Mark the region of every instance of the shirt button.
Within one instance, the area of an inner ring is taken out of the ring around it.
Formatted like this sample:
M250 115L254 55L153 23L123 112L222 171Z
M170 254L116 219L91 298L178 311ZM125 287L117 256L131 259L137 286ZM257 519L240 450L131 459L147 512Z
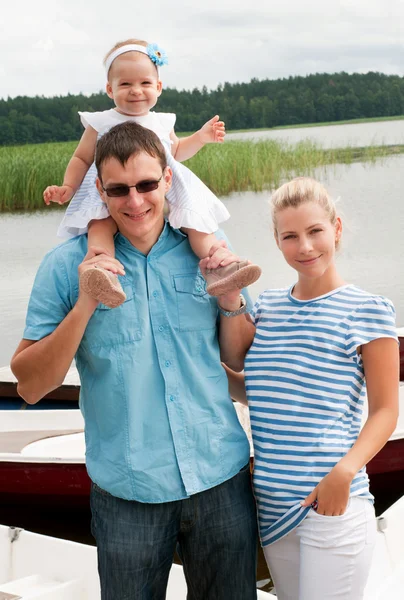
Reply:
M166 362L165 360L165 366L168 367L172 364L171 363L168 359Z
M202 287L200 286L196 286L196 290L199 291L203 290L202 289Z
M158 295L158 292L157 291L153 291L153 293L152 294L155 299Z
M159 333L160 332L164 331L164 327L163 326L159 326L158 329Z
M175 396L174 395L170 395L169 398L169 399L171 402L175 400Z

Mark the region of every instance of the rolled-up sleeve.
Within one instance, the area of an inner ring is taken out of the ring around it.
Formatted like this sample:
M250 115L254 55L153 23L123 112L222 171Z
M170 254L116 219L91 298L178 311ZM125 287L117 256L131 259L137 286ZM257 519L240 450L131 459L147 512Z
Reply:
M52 333L70 311L72 307L69 297L69 282L65 266L58 256L58 250L57 248L50 251L44 258L38 270L33 286L28 306L26 321L23 337L24 339L37 341Z

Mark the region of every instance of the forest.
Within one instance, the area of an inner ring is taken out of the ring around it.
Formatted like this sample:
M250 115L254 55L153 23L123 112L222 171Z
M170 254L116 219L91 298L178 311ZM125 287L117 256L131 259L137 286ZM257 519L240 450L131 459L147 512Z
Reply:
M206 121L217 113L225 121L227 130L260 128L367 118L404 115L404 77L373 72L363 74L342 72L331 74L316 74L305 76L296 76L274 80L267 79L263 80L253 79L248 83L223 83L213 91L206 88L180 91L173 88L164 89L155 110L177 113L176 132L191 132L197 130ZM114 103L101 91L88 96L82 94L52 97L31 97L21 96L0 100L0 146L79 140L83 130L77 111L101 111L112 107Z

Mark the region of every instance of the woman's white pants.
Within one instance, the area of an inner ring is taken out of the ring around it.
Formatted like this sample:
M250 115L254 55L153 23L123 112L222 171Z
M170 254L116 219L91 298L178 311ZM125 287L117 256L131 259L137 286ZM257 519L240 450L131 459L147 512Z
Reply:
M276 590L277 600L362 600L369 571L372 555L376 539L376 520L373 506L368 500L354 497L350 499L346 512L342 515L336 517L320 515L312 508L303 522L285 537L274 543L263 548L265 556Z

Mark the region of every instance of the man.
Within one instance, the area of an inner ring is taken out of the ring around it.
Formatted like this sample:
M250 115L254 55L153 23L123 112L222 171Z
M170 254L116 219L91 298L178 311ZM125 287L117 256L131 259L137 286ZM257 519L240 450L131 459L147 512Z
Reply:
M34 403L61 383L74 357L82 380L80 402L85 421L87 470L93 483L91 492L92 526L98 549L99 569L103 600L163 600L169 572L177 543L188 585L189 598L205 600L256 599L255 579L257 538L255 508L249 477L249 446L229 397L227 377L220 363L217 329L217 301L205 293L205 283L198 270L198 261L184 235L170 227L163 217L164 197L172 182L162 145L155 134L130 121L112 128L97 144L98 189L119 229L115 241L116 259L111 258L98 249L87 250L86 235L75 238L49 252L38 271L30 301L25 332L10 365L19 381L18 391L27 402ZM109 309L79 290L79 275L93 265L119 273L127 299L119 308ZM225 248L214 249L212 263L223 264L234 259ZM112 196L118 187L122 196Z

